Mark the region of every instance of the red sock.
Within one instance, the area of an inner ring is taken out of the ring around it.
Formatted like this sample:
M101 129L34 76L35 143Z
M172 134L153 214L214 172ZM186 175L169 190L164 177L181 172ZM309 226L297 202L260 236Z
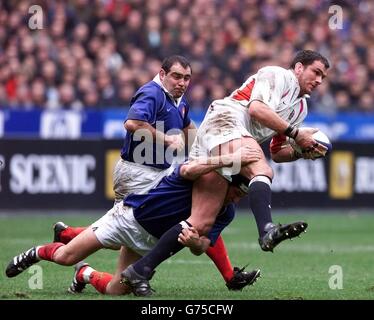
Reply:
M112 280L113 276L113 275L108 273L96 271L93 271L90 276L90 284L98 291L103 294L105 294L108 283Z
M60 236L60 241L65 244L69 243L75 237L86 229L86 227L67 227L65 230L61 231Z
M65 244L57 242L55 243L50 243L39 247L37 251L37 256L42 260L54 261L53 260L53 256L56 250Z
M215 264L218 269L226 282L228 282L232 278L234 274L233 272L233 268L229 259L225 245L221 235L220 235L215 244L213 247L209 247L206 253L211 259Z

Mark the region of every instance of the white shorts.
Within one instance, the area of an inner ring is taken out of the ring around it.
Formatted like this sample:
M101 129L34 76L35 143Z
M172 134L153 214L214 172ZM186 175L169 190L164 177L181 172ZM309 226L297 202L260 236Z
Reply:
M250 118L248 114L248 108L244 107L239 103L229 99L214 100L206 114L204 119L199 128L195 139L188 157L191 159L196 159L200 157L204 158L210 156L213 149L218 146L235 139L239 139L242 137L252 137L249 131L250 125ZM216 171L225 176L229 176L240 172L233 172L232 168L224 167ZM238 167L234 169L237 171Z
M133 208L124 205L121 202L114 205L112 209L107 212L104 216L92 224L91 226L99 242L106 248L117 248L120 246L126 246L142 256L148 253L154 247L158 240L158 239L150 234L138 223L133 214Z
M164 170L123 160L124 159L120 159L117 163L114 169L113 178L113 187L115 194L115 203L118 203L122 201L124 197L131 193L142 194L146 192L150 189L157 185L164 176L169 173L168 169Z

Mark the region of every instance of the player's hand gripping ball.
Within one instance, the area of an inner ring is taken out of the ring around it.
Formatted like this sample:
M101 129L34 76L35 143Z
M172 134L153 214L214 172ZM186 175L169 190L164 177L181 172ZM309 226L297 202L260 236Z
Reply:
M314 159L320 158L324 156L326 156L331 152L332 148L332 144L330 140L327 136L326 134L319 130L313 134L313 138L319 143L323 145L327 148L326 152L323 156L317 152L310 151L306 150L302 150L300 146L296 143L294 139L290 138L289 139L289 143L294 150L301 155L307 153L307 152L311 153L311 158Z

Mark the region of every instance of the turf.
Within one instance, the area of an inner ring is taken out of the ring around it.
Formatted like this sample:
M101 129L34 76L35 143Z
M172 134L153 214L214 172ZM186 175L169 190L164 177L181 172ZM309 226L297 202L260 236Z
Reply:
M374 281L373 264L374 242L373 238L374 222L374 214L349 214L325 213L321 212L301 215L274 215L274 221L282 223L305 219L309 223L308 232L293 241L287 241L279 245L273 253L261 251L257 243L257 233L253 218L245 214L238 214L234 222L223 233L233 265L240 266L248 265L247 269L261 268L262 277L255 285L247 288L240 292L232 292L227 290L222 278L208 257L204 255L197 257L184 250L160 266L151 284L156 291L152 299L166 299L223 300L227 299L260 300L283 300L304 299L309 300L374 299ZM7 264L13 256L34 245L50 242L52 238L51 224L56 221L56 216L40 215L0 216L0 260L1 264L0 283L0 299L30 299L34 300L105 299L138 299L132 296L112 297L99 294L90 286L80 295L67 294L66 289L70 284L73 273L73 267L64 267L43 261L39 263L43 272L43 289L30 289L29 282L33 274L26 272L15 278L7 279L4 273ZM102 271L113 272L116 265L117 251L103 250L86 259L92 266ZM97 216L79 216L65 215L62 220L71 225L85 225L93 221ZM330 289L329 279L337 273L329 269L333 266L341 266L343 289Z

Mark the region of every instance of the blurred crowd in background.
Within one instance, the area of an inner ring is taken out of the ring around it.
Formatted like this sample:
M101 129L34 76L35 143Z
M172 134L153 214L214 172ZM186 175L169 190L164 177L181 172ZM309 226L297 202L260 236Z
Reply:
M132 96L139 87L152 79L160 68L160 63L164 57L174 54L184 55L191 61L193 76L187 95L190 103L195 110L205 110L211 101L228 95L260 67L266 65L279 65L287 68L296 51L302 49L314 49L327 56L332 66L329 76L310 99L310 110L332 114L342 111L374 112L374 0L329 1L323 0L96 0L44 1L0 1L0 107L20 108L69 109L127 107ZM28 11L32 4L38 4L44 9L43 30L30 30L28 23L31 16ZM329 8L333 3L343 8L343 24L341 29L329 28Z

